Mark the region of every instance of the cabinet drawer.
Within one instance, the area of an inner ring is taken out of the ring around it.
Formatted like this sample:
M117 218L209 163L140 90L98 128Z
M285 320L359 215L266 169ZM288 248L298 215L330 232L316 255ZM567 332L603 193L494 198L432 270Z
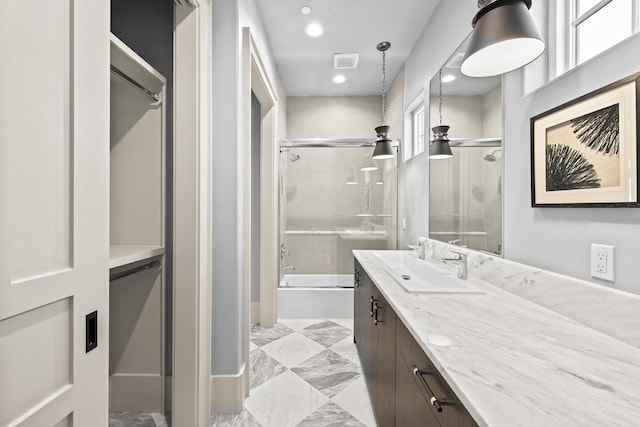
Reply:
M398 321L396 325L397 340L396 342L398 353L411 371L413 381L424 397L424 404L428 406L443 427L473 427L477 425L456 396L436 369L424 352L418 345L402 322ZM420 371L415 373L415 367Z

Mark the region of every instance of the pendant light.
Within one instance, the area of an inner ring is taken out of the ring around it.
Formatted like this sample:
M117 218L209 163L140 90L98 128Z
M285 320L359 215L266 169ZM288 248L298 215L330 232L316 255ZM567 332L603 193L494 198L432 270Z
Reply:
M373 153L372 158L378 160L389 159L395 157L395 152L392 146L392 141L388 137L390 126L384 124L385 122L385 113L386 107L385 103L386 65L386 52L391 46L390 42L386 41L377 44L377 50L382 52L382 125L375 128L377 136L376 144Z
M447 133L450 127L446 125L442 125L442 106L443 102L442 89L442 69L440 69L438 74L439 78L439 126L433 127L432 130L434 134L434 138L431 143L429 153L429 159L447 159L453 156L449 143Z
M374 161L372 157L365 154L362 159L362 161L360 165L360 171L366 172L367 171L373 171L378 170L378 166L374 163Z
M472 24L474 30L466 53L460 69L463 74L472 77L485 77L503 74L528 64L540 56L545 49L545 44L529 12L531 5L531 0L478 0L479 11L473 19Z

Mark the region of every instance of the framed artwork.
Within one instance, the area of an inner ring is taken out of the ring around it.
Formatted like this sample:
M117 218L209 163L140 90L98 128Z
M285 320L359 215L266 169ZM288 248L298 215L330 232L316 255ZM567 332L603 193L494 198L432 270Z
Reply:
M532 207L640 207L638 195L638 151L639 138L637 125L640 120L638 105L640 98L640 72L541 114L531 118Z

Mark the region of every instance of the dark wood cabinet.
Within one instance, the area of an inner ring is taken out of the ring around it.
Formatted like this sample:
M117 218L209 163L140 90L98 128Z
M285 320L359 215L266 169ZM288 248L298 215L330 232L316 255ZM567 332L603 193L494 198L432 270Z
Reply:
M373 282L356 259L355 265L354 336L377 422L380 427L396 426L401 427L477 427L477 425L430 360L381 294Z
M354 292L354 332L355 340L373 407L378 425L382 427L395 426L395 361L396 315L386 301L379 293L372 281L356 261Z

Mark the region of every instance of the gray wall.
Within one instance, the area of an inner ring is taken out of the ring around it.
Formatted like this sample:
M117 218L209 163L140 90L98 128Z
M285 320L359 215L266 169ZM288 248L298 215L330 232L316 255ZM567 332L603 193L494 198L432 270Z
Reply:
M504 160L504 248L505 258L635 293L640 293L640 265L636 262L637 244L640 239L640 212L636 209L530 208L530 154L529 119L533 116L640 70L640 37L635 36L608 52L546 84L545 57L522 71L509 72L503 79L505 121ZM475 6L464 0L449 0L439 5L405 65L405 99L414 99L453 51L471 31L470 22L475 12ZM405 163L405 214L409 226L402 237L405 242L412 242L419 236L427 233L428 195L424 184L428 168L427 154L423 154ZM589 277L590 243L610 244L616 246L616 281L614 285ZM535 1L532 11L540 21L540 29L546 30L547 2ZM522 93L525 87L528 94Z
M174 3L170 0L111 0L111 32L119 38L150 64L167 79L165 108L166 116L166 193L165 266L166 308L165 325L167 333L165 341L165 356L167 373L171 375L172 357L172 317L173 261L173 109L173 23Z
M242 61L242 27L249 27L270 80L276 85L277 75L262 24L259 18L255 0L213 0L213 44L212 89L213 95L212 128L216 130L213 142L213 202L212 229L213 237L212 282L212 375L237 375L248 361L248 355L244 354L244 331L249 325L245 323L244 303L245 299L243 265L246 254L244 244L244 179L250 179L251 173L245 170L243 164L246 153L243 145L245 120L241 113L249 100L242 99L241 76L249 65Z

